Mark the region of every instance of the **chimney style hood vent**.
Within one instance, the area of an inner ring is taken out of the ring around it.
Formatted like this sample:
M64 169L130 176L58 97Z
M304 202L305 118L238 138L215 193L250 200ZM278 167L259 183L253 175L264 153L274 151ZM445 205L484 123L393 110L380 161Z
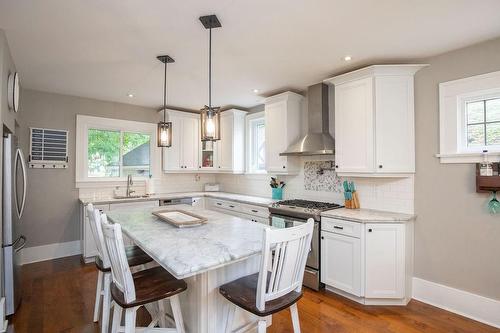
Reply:
M324 155L333 155L335 152L335 142L329 132L329 115L328 86L322 83L320 83L309 87L307 96L308 102L308 133L298 141L288 147L284 152L280 153L280 156L301 156Z

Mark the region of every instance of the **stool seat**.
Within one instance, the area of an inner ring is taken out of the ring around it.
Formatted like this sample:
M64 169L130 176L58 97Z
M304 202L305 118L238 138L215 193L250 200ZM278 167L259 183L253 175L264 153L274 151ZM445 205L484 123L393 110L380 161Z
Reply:
M292 291L285 295L265 303L265 307L264 311L260 311L256 306L256 298L259 273L257 273L243 277L231 282L225 284L219 287L219 293L228 300L239 307L260 317L262 317L270 315L285 309L297 302L302 296L302 292ZM268 283L272 274L269 271L267 278Z
M143 251L140 247L136 246L131 246L124 248L127 256L129 266L132 267L137 266L148 263L153 261L153 259ZM95 261L95 266L96 264L97 269L103 272L111 272L111 268L105 268L102 259L98 256Z
M116 287L115 283L112 283L111 288L111 294L116 303L123 308L128 308L135 307L167 298L168 298L182 292L187 289L186 281L177 279L162 267L154 267L154 268L143 270L132 274L133 281L135 286L135 291L136 299L130 303L126 303L123 292Z

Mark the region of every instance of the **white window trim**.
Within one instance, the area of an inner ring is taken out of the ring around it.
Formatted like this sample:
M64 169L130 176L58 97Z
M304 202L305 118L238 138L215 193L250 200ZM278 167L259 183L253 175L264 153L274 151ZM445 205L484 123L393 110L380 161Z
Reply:
M500 97L500 71L479 75L457 80L439 83L440 153L435 155L440 159L440 163L477 163L483 160L482 152L485 147L476 147L478 148L467 147L466 140L466 122L467 124L466 103L468 102L493 98ZM500 161L500 146L488 146L488 156L491 161Z
M110 183L125 182L127 177L88 177L88 167L87 163L88 157L88 129L93 129L110 130L149 134L151 138L150 145L150 171L153 178L158 177L161 169L160 162L161 151L156 144L156 140L157 124L151 123L124 120L81 115L77 115L76 124L76 147L75 158L76 164L75 168L76 176L76 188L85 187L90 183ZM138 180L145 178L137 176Z
M265 119L265 114L263 110L259 112L253 113L247 115L245 120L246 136L245 148L246 154L246 174L253 175L251 174L258 175L266 175L268 171L264 170L253 170L251 165L251 161L252 147L251 148L252 140L252 123L260 119Z

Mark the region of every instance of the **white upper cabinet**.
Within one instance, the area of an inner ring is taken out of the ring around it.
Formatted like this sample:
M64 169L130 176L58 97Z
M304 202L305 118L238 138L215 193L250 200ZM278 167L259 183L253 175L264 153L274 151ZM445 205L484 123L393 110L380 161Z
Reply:
M168 148L163 148L163 170L166 172L178 172L198 170L199 165L198 161L199 155L199 147L200 141L199 137L200 133L199 128L199 115L197 114L177 111L167 110L167 121L172 122L172 146Z
M285 151L289 145L293 143L299 139L301 132L301 109L303 100L303 96L292 92L286 92L265 99L265 137L266 159L266 172L273 174L296 174L299 170L299 158L291 156L280 156L279 154Z
M336 167L338 173L353 176L403 176L415 172L414 98L413 87L414 74L425 65L375 65L328 79L323 82L334 85L335 93L335 113Z
M221 113L220 132L220 140L216 142L217 148L216 150L217 156L215 164L218 172L237 173L244 173L245 169L245 116L247 112L235 109L231 109Z

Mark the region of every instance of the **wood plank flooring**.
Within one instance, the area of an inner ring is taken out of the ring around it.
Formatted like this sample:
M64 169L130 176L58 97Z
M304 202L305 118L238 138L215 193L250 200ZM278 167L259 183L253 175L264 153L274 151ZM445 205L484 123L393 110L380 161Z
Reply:
M12 324L8 332L25 333L99 333L99 325L93 323L92 319L97 271L93 264L82 265L79 255L45 262L31 264L23 266L23 302L11 320ZM318 293L305 288L305 294L298 304L302 332L307 333L407 333L427 332L444 333L500 333L500 330L414 300L407 307L383 306L363 306L331 293L323 291ZM287 310L273 316L273 325L267 330L271 333L293 332L291 324L290 314ZM144 310L139 316L138 324L146 324L149 319Z

